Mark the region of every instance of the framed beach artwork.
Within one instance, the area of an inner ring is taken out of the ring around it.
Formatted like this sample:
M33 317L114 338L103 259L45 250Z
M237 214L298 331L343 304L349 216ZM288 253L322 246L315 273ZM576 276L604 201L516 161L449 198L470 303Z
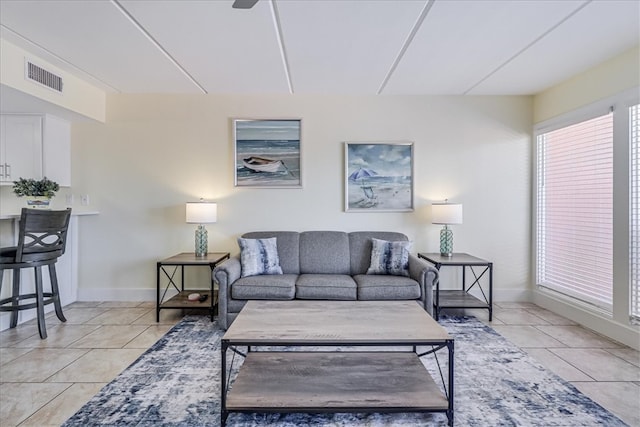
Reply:
M301 119L234 119L235 173L235 185L239 187L285 188L301 188Z
M414 210L413 156L413 142L386 143L372 142L361 142L355 143L345 142L345 211L350 212L406 212Z

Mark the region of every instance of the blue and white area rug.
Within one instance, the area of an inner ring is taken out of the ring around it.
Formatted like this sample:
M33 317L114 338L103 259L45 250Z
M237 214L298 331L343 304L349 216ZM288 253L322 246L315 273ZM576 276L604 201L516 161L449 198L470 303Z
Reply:
M455 426L626 426L622 421L578 391L575 387L548 371L528 355L473 317L442 317L440 322L455 339ZM120 375L104 388L62 426L220 426L220 341L223 331L206 316L187 316ZM230 414L228 426L342 426L443 426L448 423L444 414L403 413L399 414ZM440 378L432 356L424 356L423 362L434 378ZM446 376L446 352L439 358Z

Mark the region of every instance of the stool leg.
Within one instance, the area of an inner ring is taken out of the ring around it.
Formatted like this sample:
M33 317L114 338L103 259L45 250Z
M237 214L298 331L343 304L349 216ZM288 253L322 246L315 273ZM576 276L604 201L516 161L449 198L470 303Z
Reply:
M52 296L54 304L56 314L59 320L66 323L66 319L63 313L60 300L59 293L59 289L58 285L56 272L55 268L55 264L50 264L48 267L49 271L50 281L52 289Z
M14 328L17 326L19 309L18 308L19 304L20 286L20 275L21 269L13 269L13 278L12 301L12 305L13 309L11 313L10 328Z
M35 267L36 285L36 303L38 326L40 337L43 339L47 338L44 314L44 300L43 291L42 274L41 267Z

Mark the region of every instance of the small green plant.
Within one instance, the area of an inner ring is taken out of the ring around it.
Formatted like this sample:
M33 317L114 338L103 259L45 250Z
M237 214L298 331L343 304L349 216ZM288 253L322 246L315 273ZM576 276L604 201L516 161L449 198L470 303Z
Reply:
M59 186L56 182L49 180L46 176L40 180L19 178L17 181L14 181L13 191L18 197L27 196L37 196L51 198L55 196L55 192L59 190Z

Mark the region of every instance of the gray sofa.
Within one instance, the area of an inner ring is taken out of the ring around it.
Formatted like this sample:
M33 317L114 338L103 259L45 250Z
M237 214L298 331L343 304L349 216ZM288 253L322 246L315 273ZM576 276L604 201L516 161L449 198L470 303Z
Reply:
M320 300L417 300L431 315L433 290L438 280L438 271L429 264L413 255L409 255L409 276L366 274L371 260L372 238L389 241L408 241L407 235L395 232L368 232L311 231L301 232L282 231L278 232L253 232L244 234L242 238L253 239L276 238L278 255L283 274L241 277L241 264L240 255L236 255L215 268L211 274L219 287L218 317L220 325L226 330L234 320L246 302L251 299L276 300L309 299Z

